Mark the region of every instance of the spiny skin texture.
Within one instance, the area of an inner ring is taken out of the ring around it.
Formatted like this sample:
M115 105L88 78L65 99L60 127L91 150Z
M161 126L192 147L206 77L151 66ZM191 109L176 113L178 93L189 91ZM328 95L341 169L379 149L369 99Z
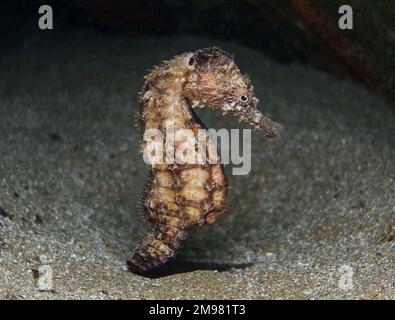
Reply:
M171 120L174 124L174 130L189 129L197 136L198 130L205 128L192 109L202 107L221 110L225 113L232 112L241 120L246 121L270 138L277 137L282 129L280 125L263 116L257 109L258 100L255 96L249 79L241 74L232 57L220 49L213 47L182 54L154 68L145 78L145 83L139 95L141 130L158 129L165 135L166 123ZM153 231L142 240L128 264L132 271L143 273L161 265L174 255L192 227L200 225L213 223L226 211L227 180L218 155L217 161L209 164L152 164L151 173L151 180L147 188L144 203L145 218L153 225ZM214 146L208 142L206 148L212 151ZM176 149L180 142L176 141L174 145Z

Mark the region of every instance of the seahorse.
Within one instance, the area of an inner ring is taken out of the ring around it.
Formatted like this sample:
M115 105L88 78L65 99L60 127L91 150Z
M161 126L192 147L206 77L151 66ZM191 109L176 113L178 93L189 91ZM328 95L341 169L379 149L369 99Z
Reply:
M235 63L233 56L217 47L211 47L181 54L157 66L146 76L144 86L137 96L140 107L139 117L142 132L151 129L158 129L167 138L165 131L167 121L172 121L175 130L186 129L192 130L195 134L205 127L194 111L195 108L204 108L220 110L224 113L232 112L241 120L247 122L255 128L263 132L266 137L273 138L280 136L282 126L262 114L257 108L258 100L255 96L254 89L248 76L242 74ZM206 224L212 224L225 213L228 184L219 156L217 162L198 164L157 163L151 165L151 179L143 202L145 218L149 221L153 228L137 247L132 257L127 263L132 271L143 273L159 267L174 256L192 228ZM213 148L211 140L206 148ZM143 141L142 150L146 147ZM177 141L173 147L177 148Z

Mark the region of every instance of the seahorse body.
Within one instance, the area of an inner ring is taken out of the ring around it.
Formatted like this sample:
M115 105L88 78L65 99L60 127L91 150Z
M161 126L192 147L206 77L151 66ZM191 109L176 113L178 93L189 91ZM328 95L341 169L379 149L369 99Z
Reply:
M234 113L242 120L247 121L255 127L263 131L267 137L276 137L279 133L282 127L264 116L255 108L258 101L254 95L253 88L248 78L242 75L230 55L218 48L207 48L177 56L154 68L145 79L145 84L139 95L141 130L144 132L149 129L159 129L166 138L166 124L172 122L175 132L179 129L191 129L196 137L199 129L205 128L194 112L194 107L205 107ZM172 163L152 164L151 173L152 178L144 202L145 216L154 228L143 240L128 263L131 269L138 272L146 272L159 266L175 255L191 228L198 225L214 223L226 210L227 181L219 157L216 162L201 164L186 164ZM214 147L209 141L206 148L212 152ZM182 142L174 140L174 150Z

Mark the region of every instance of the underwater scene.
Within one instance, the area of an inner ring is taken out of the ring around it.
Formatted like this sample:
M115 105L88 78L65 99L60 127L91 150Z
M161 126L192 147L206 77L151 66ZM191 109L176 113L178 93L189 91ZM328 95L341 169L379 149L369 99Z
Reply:
M133 0L2 0L0 12L0 299L151 299L395 299L395 5L391 2L299 0L190 0Z

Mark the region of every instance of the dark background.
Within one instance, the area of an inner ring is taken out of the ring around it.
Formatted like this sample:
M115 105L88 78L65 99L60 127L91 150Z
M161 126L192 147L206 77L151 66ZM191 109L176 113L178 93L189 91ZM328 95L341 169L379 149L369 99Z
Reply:
M393 80L395 69L395 18L395 4L391 1L347 1L354 11L354 30L342 31L336 26L339 18L338 9L344 1L302 0L215 0L211 1L195 0L188 1L122 0L2 0L0 6L1 51L22 46L32 33L37 31L38 7L42 4L48 4L53 7L55 29L51 32L55 35L62 25L78 28L89 27L99 32L114 33L168 35L169 34L192 34L237 41L262 51L279 61L286 62L298 61L327 71L341 78L352 77L364 83L371 89L380 93L392 102L394 99Z

